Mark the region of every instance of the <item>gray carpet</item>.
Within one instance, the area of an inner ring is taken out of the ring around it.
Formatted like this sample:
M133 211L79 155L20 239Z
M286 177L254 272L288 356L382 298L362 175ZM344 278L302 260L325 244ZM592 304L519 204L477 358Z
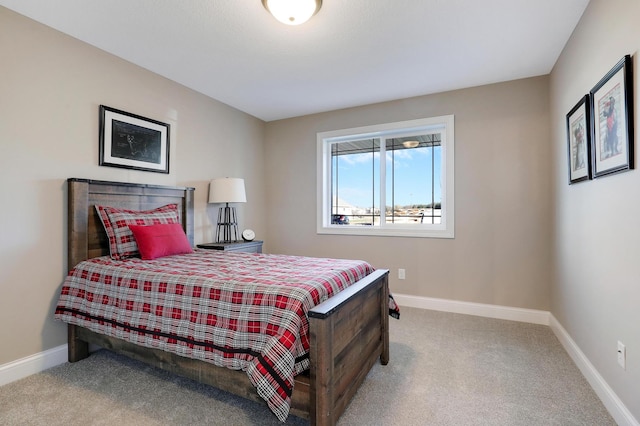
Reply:
M388 366L375 365L340 421L341 425L616 425L613 420L551 331L549 327L515 322L408 308L403 308L401 321L391 319L391 360ZM106 425L277 425L281 424L263 404L248 401L200 384L152 368L106 351L100 351L77 364L64 364L0 388L0 425ZM286 425L308 425L306 421L290 415Z

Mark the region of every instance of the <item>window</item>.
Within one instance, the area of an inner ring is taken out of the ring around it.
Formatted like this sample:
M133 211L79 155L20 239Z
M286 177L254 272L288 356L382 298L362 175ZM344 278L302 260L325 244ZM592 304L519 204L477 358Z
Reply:
M325 234L371 235L454 238L454 116L438 117L335 131L318 133L317 137L318 149L318 212L317 232Z

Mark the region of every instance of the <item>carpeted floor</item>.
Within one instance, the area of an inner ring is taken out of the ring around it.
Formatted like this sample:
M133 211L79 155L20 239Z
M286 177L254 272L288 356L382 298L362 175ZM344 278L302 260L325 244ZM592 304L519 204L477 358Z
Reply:
M548 327L523 323L408 308L403 308L401 321L391 319L391 360L388 366L375 365L340 421L341 425L615 425L614 421ZM152 368L106 351L100 351L76 364L64 364L0 388L0 425L276 425L281 424L264 404L248 401L200 384ZM286 425L308 425L307 421L290 416Z

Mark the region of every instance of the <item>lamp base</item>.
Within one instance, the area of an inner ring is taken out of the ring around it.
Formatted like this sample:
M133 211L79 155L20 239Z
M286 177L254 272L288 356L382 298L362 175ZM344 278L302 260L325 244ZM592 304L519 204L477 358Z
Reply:
M239 235L237 221L237 216L235 207L230 207L228 204L224 207L220 207L218 217L218 221L216 231L216 242L231 242L238 241Z

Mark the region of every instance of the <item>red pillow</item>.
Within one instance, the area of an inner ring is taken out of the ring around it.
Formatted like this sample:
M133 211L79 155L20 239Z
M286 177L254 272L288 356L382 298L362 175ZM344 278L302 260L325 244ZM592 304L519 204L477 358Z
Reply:
M180 254L192 253L193 251L182 227L179 223L171 224L141 225L128 225L135 238L142 259L146 260L150 260L165 256Z

